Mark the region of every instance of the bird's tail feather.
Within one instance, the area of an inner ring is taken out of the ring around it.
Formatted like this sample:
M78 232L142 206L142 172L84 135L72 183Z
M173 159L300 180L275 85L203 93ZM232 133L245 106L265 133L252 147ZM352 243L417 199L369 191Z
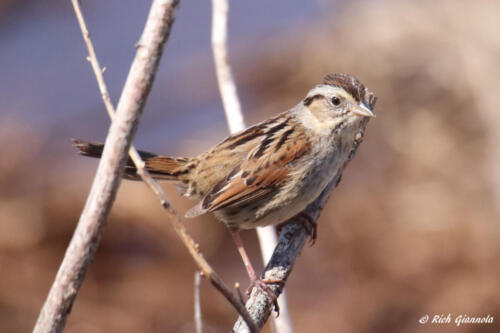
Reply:
M144 151L139 151L139 155L145 163L145 168L155 179L170 180L182 180L186 177L189 170L186 166L190 159L185 158L181 158L159 155ZM104 148L104 144L77 139L73 139L73 144L78 150L81 155L96 158L100 158ZM137 169L129 156L125 168L124 178L132 180L141 180L140 176L137 173Z

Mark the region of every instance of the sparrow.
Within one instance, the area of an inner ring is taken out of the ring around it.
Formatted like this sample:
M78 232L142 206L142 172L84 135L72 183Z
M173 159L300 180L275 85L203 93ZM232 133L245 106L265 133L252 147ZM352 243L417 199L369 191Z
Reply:
M366 125L369 119L375 117L373 110L377 98L356 77L346 74L328 74L322 83L310 90L302 101L288 110L228 137L209 150L195 157L175 157L140 151L141 156L149 173L156 179L176 182L179 191L185 196L198 202L185 214L185 218L193 218L211 212L228 227L242 257L252 284L260 284L239 236L239 230L280 224L300 213L316 199L337 174L341 173L354 154L363 138ZM103 144L74 139L74 144L82 156L101 157ZM141 180L133 163L130 158L126 163L124 178L132 180Z

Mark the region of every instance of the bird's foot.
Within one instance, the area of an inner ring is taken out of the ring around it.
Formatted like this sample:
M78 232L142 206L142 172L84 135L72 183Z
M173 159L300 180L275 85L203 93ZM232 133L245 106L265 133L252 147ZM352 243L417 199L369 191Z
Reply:
M251 282L251 283L248 289L247 290L247 295L248 297L256 286L262 289L273 302L274 307L274 311L278 314L276 315L279 316L280 310L277 300L278 296L276 294L270 287L271 284L279 284L284 285L284 280L280 279L256 279Z

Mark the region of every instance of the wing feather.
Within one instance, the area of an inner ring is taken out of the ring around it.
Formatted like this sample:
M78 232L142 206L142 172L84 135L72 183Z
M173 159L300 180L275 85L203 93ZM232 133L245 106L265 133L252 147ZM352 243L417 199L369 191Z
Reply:
M235 168L235 172L230 173L231 177L227 177L220 181L207 196L203 199L200 207L203 212L209 212L231 206L233 207L241 206L253 201L261 199L278 192L280 187L286 182L291 171L291 163L297 160L310 150L310 143L304 138L294 138L293 134L284 126L281 135L287 135L283 143L280 136L273 144L269 144L269 140L264 139L260 145L250 152L245 160ZM278 151L272 151L279 143Z

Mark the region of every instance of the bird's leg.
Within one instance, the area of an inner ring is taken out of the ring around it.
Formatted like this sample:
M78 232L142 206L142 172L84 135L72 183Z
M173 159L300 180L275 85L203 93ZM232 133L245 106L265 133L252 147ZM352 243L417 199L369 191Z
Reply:
M249 277L252 283L258 279L254 269L247 254L239 234L239 230L235 230L231 229L230 231L239 253L242 259L246 269Z
M275 307L275 311L279 314L279 308L277 302L277 296L271 288L270 290L269 284L277 283L284 284L284 281L282 280L259 279L256 274L254 269L247 254L239 234L239 230L235 229L230 229L231 234L237 247L251 281L251 283L247 291L248 296L256 285L257 285L268 294L268 295L273 301Z

